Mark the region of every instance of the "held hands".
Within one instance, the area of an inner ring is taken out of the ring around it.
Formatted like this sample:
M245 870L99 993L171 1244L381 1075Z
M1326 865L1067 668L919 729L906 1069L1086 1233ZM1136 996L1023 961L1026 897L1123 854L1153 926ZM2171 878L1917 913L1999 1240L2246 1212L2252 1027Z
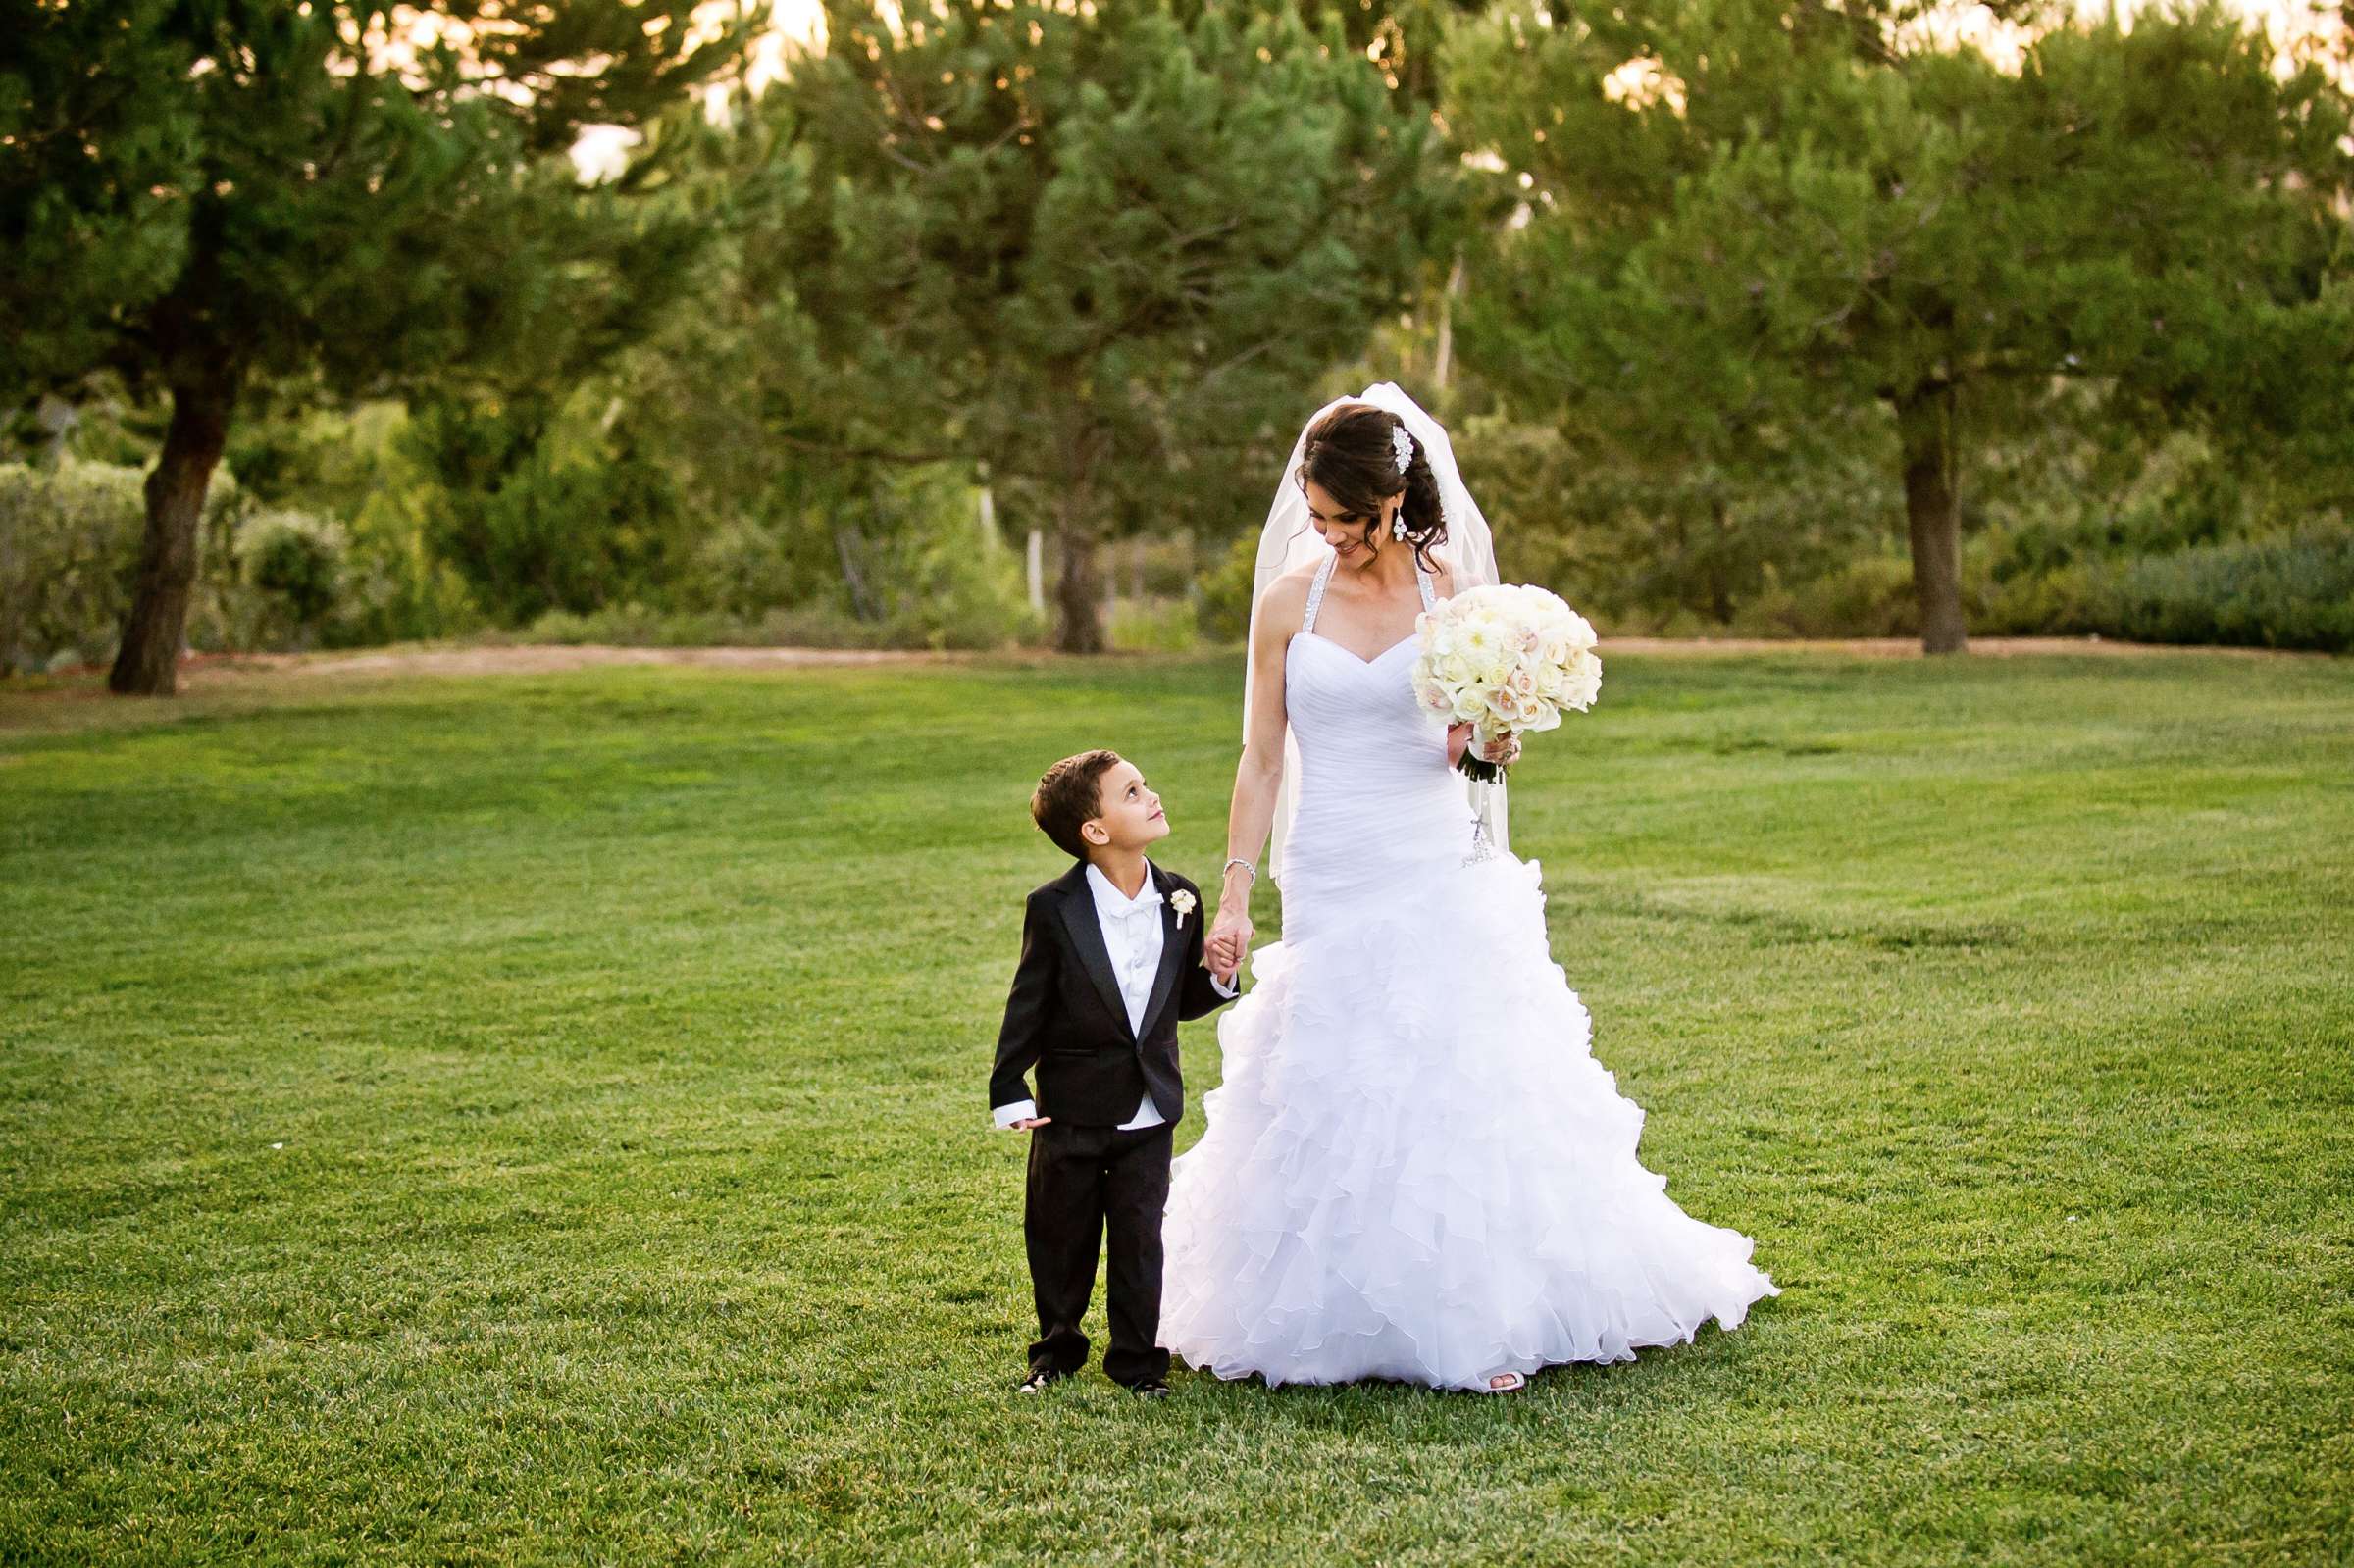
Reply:
M1006 1124L1005 1131L1029 1131L1049 1124L1051 1119L1048 1117L1033 1117L1019 1120Z
M1205 940L1204 962L1221 985L1231 985L1254 931L1247 915L1221 908Z
M1243 945L1231 932L1211 938L1205 943L1204 960L1206 966L1221 985L1231 984L1234 973L1239 967Z

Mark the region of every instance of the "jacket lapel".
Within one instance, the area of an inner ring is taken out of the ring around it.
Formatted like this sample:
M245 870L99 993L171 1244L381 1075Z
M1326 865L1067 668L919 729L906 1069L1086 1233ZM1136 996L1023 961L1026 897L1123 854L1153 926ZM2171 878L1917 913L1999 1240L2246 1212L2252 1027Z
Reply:
M1159 965L1143 1014L1148 1032L1174 990L1186 945L1187 933L1178 930L1173 901L1176 886L1172 877L1156 865L1149 862L1153 879L1162 895L1161 926L1163 937ZM1200 912L1197 908L1193 918L1199 918Z
M1082 868L1063 899L1061 912L1072 946L1124 1036L1134 1042L1136 1037L1128 1025L1127 1007L1112 970L1091 889Z

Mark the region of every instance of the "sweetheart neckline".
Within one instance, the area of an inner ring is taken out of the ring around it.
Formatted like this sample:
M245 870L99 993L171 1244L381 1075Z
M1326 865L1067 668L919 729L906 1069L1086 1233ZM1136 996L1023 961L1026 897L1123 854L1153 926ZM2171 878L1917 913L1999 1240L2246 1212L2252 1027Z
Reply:
M1371 668L1397 649L1414 641L1419 635L1419 632L1410 632L1389 647L1382 650L1369 659L1355 654L1352 650L1328 637L1311 630L1304 630L1296 633L1294 637L1312 637L1336 649L1363 668Z

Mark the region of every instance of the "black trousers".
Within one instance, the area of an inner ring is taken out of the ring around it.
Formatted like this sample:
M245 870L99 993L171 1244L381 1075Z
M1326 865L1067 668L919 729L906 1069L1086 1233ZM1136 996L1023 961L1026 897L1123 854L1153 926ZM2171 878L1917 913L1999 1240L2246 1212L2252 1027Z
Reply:
M1030 1364L1072 1373L1085 1365L1090 1341L1080 1328L1092 1293L1100 1248L1108 1259L1106 1300L1111 1341L1102 1361L1106 1376L1128 1385L1165 1377L1170 1355L1156 1344L1162 1290L1162 1220L1169 1189L1174 1124L1132 1131L1050 1122L1031 1132L1023 1226L1040 1332L1029 1352Z

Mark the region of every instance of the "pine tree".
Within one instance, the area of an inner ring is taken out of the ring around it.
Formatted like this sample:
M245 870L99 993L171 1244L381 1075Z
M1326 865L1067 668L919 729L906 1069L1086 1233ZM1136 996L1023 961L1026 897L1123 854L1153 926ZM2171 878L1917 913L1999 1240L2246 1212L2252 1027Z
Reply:
M2000 384L2012 407L2073 380L2102 389L2116 413L2289 426L2342 410L2354 319L2328 283L2345 242L2347 104L2315 64L2276 76L2271 41L2214 3L2087 22L2029 4L2000 8L2027 30L2016 70L1973 48L1930 41L1958 8L1885 0L1760 6L1736 0L1515 7L1462 35L1446 63L1450 120L1467 145L1494 149L1532 210L1483 269L1466 333L1486 374L1531 398L1575 406L1662 451L1764 452L1760 431L1835 428L1873 406L1894 424L1924 649L1963 650L1957 478L1963 391Z
M1084 653L1103 647L1099 545L1123 531L1187 526L1206 500L1234 494L1236 454L1290 442L1319 372L1357 349L1373 322L1407 301L1450 214L1438 137L1426 118L1405 112L1361 52L1311 34L1294 18L1203 7L1184 21L1164 2L1076 9L1041 3L905 5L895 28L869 4L829 4L825 54L800 62L761 104L800 166L804 195L775 233L771 260L816 327L819 373L802 396L800 433L852 451L985 462L995 483L1052 519L1063 566L1056 593L1058 645ZM1263 494L1266 471L1253 465L1248 491Z
M312 376L339 394L380 394L452 368L525 350L557 363L622 337L696 236L686 224L640 222L616 188L582 189L565 155L586 124L646 124L738 59L767 8L748 9L704 42L689 37L697 0L580 0L524 8L468 0L397 8L333 0L133 0L108 6L7 0L0 21L11 66L0 77L0 239L44 270L14 269L0 303L30 325L0 357L0 375L16 387L108 364L171 400L164 447L146 484L147 524L137 586L109 683L115 692L168 694L175 690L202 502L244 388L256 378Z

